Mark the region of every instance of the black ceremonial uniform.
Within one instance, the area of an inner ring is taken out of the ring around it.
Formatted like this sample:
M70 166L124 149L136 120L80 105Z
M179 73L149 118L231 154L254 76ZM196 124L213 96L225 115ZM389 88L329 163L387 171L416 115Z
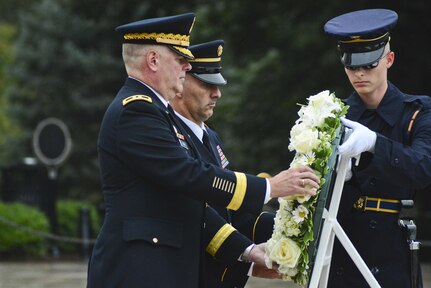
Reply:
M246 236L254 242L258 244L266 241L271 237L273 229L275 214L268 212L263 212L256 214L229 210L222 207L216 206L214 209L235 227L238 231ZM207 267L206 272L206 280L209 288L239 288L244 287L248 279L248 274L251 264L238 261L226 264L215 257L215 260L207 255L206 260ZM211 144L212 151L219 165L224 168L229 169L229 163L223 150L221 140L215 131L207 127L208 134Z
M351 180L345 183L338 215L339 222L379 283L382 287L401 288L411 287L410 273L409 252L405 236L397 221L399 216L400 205L397 200L408 199L414 199L415 193L431 183L431 104L430 97L408 95L399 91L393 84L389 83L388 88L378 108L373 110L366 108L355 91L345 102L350 106L347 118L359 122L377 133L374 155L368 152L362 153L359 166L352 168L353 176ZM341 245L336 240L332 258L330 277L328 287L368 287L362 276ZM381 212L369 211L361 211L358 200L361 196L365 196L382 200ZM420 110L408 133L410 121L417 110ZM384 211L385 205L388 210Z
M104 287L199 288L203 287L197 276L202 274L202 231L205 202L216 205L258 213L262 209L266 188L265 179L241 173L229 171L201 161L195 147L172 114L147 86L136 80L128 78L106 112L101 127L98 142L98 148L103 192L105 203L105 219L93 251L89 266L88 287ZM214 215L207 221L221 225L212 230L225 232L216 245L221 249L231 239L241 237L233 228L223 225Z
M247 274L252 264L238 261L239 256L250 243L243 241L243 250L239 253L234 253L231 248L219 249L215 255L207 254L205 261L206 283L206 287L211 288L225 288L244 287L248 279ZM234 211L218 206L212 206L221 216L241 233L245 235L255 243L260 243L265 242L271 237L273 229L275 214L267 212L262 212L258 214ZM208 127L206 129L209 139L210 145L209 149L205 147L189 127L179 119L182 123L201 156L204 161L218 165L223 168L229 169L229 162L224 152L221 140L216 132ZM205 243L209 243L214 234L210 229L206 229L205 238Z

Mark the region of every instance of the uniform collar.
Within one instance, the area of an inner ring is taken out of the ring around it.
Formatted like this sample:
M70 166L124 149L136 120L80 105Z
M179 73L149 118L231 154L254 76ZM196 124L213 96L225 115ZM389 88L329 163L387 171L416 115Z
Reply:
M144 85L153 92L162 103L165 107L165 109L168 105L168 102L156 91L154 89L144 82L138 79L131 76L128 76L129 79L132 79L139 82L140 83Z
M177 116L183 121L196 136L201 142L203 138L203 131L204 127L202 127L188 119L176 111L174 109L176 116Z
M392 83L388 82L388 88L381 102L376 110L380 117L391 126L393 126L401 116L403 109L404 96ZM367 109L362 100L355 91L350 97L345 100L345 103L349 105L348 116L350 120L357 121L360 119L362 115Z

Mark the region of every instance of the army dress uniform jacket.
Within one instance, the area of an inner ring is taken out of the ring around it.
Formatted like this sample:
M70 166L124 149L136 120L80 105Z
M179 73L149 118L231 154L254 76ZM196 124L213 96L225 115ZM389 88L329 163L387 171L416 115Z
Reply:
M205 258L205 282L207 288L240 288L244 287L248 279L248 274L251 264L249 263L238 261L238 256L241 254L234 253L228 249L221 249L214 255L207 254ZM265 242L271 237L273 229L275 214L264 211L257 214L247 212L233 211L220 206L212 206L223 218L241 233L257 244ZM204 161L217 165L225 169L229 169L229 162L225 154L221 140L217 133L206 125L206 130L208 134L211 149L207 149L189 127L179 118ZM213 233L209 229L205 229L205 243L207 244L213 237ZM244 240L244 251L250 244Z
M265 180L255 176L226 170L201 161L195 147L181 127L174 119L173 110L169 111L153 91L141 82L128 77L126 82L106 111L101 127L98 142L98 149L101 173L102 188L105 205L105 217L90 259L88 278L88 287L108 287L194 288L203 287L198 276L203 274L203 240L202 233L205 202L251 212L258 213L262 207L266 189ZM215 250L220 249L231 242L236 243L235 239L242 236L228 226L217 220L218 213L214 213L207 221L211 226L218 225L223 228L211 228L215 231L223 232L213 246Z
M389 86L378 108L374 110L367 110L359 96L354 92L345 102L350 105L347 118L361 123L377 133L377 137L374 154L367 152L361 154L359 166L352 168L353 176L350 181L345 183L338 215L338 220L363 259L382 287L403 288L410 287L410 267L407 240L398 224L399 213L394 213L367 211L359 211L353 207L361 196L393 200L412 199L416 193L431 183L431 102L429 96L414 96L405 94L400 91L390 82ZM368 287L362 276L338 241L335 241L328 287ZM415 113L419 108L421 112ZM416 116L415 121L410 120Z

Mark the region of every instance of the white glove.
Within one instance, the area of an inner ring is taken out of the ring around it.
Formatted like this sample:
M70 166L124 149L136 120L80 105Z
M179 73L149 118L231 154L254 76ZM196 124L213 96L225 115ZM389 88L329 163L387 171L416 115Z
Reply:
M357 122L349 120L345 118L340 118L341 122L347 127L351 128L352 131L346 142L345 142L338 148L338 152L341 156L355 158L361 153L366 152L373 152L374 154L374 149L377 136L375 132L372 131L363 125Z
M348 165L346 173L345 180L344 180L345 182L349 181L352 177L352 162L353 161L349 160L347 165Z

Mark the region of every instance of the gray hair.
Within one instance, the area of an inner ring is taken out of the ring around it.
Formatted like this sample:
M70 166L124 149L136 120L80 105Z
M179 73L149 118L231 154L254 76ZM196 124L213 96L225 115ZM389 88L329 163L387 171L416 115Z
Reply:
M145 45L126 43L122 45L122 55L125 66L128 73L129 75L131 71L132 71L141 69L139 68L142 59L145 55L148 49L149 48Z

